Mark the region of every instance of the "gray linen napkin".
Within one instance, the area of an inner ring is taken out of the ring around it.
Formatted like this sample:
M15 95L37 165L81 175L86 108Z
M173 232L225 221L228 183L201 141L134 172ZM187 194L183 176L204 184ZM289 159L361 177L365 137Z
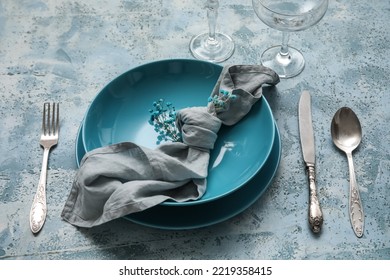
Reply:
M261 98L263 84L276 85L279 81L278 75L270 69L260 65L236 65L234 66L225 66L211 94L210 101L207 106L186 108L179 111L176 117L176 125L181 132L182 142L172 142L161 144L155 149L149 149L130 142L124 142L96 149L86 154L81 161L79 170L76 174L71 191L61 215L63 219L74 225L82 227L93 227L117 218L152 207L169 199L179 202L199 199L206 192L207 175L210 153L214 146L221 124L233 125L243 118L250 110L253 104ZM211 101L221 95L221 90L236 98L227 98L222 105Z

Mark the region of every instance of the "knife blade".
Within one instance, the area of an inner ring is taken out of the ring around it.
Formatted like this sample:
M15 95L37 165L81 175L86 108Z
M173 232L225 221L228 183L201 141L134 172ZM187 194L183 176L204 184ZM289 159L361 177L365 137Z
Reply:
M317 196L315 164L315 149L314 134L312 122L311 101L311 97L309 91L303 91L300 98L299 103L299 111L298 115L299 123L299 128L301 145L303 157L306 167L308 177L309 187L309 223L311 228L314 233L320 233L323 221L323 216L319 201Z

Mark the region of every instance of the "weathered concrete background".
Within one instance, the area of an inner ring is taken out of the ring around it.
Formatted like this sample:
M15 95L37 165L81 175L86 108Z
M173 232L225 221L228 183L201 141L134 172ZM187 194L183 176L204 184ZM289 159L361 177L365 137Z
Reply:
M307 30L292 34L290 43L302 50L307 60L305 71L295 78L284 80L274 89L268 90L265 94L273 110L282 138L282 161L273 183L267 191L252 207L228 221L202 229L183 231L170 231L147 228L122 219L89 230L76 228L61 220L60 214L71 185L76 169L74 150L78 127L89 104L102 87L120 74L143 63L170 58L191 58L188 45L192 36L207 29L203 1L177 0L130 0L126 1L64 0L1 0L0 6L0 259L390 259L390 141L389 38L390 1L331 0L328 12L319 24ZM258 64L263 49L280 42L281 34L267 27L256 17L249 0L221 0L218 29L230 34L236 42L236 50L232 58L223 64ZM357 239L351 229L348 213L348 171L346 158L332 143L330 136L330 123L333 115L341 106L350 106L361 119L364 136L361 146L354 154L356 172L366 216L366 228L364 238ZM308 192L299 141L297 111L298 100L303 89L309 89L312 94L314 127L317 150L317 182L325 219L322 233L318 238L311 234L307 224L307 210ZM44 101L61 101L61 132L59 145L51 153L48 180L48 217L42 232L35 238L30 231L28 221L29 210L39 177L42 153L39 143L42 105Z

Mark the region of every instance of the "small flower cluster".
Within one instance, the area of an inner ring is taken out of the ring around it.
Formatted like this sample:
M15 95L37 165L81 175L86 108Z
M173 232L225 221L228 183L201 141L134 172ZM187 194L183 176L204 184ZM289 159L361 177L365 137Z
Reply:
M226 109L226 104L228 100L234 100L238 97L237 96L226 90L220 90L219 94L217 95L211 96L208 98L208 102L212 102L216 110L221 109Z
M159 144L163 141L168 141L177 142L181 140L181 135L179 131L176 126L176 112L174 107L170 101L165 103L163 99L161 99L153 103L153 109L149 110L150 115L149 124L154 126L154 130L158 133L157 142L155 143Z

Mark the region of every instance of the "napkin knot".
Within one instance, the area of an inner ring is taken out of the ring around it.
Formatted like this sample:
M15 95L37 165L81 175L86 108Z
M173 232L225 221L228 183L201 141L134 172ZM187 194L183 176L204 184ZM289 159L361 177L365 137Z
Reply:
M187 145L198 149L205 150L210 150L214 148L214 144L217 138L217 133L221 126L221 120L215 116L212 115L208 112L206 107L193 107L191 108L187 108L180 110L177 114L176 124L181 133L183 143Z

